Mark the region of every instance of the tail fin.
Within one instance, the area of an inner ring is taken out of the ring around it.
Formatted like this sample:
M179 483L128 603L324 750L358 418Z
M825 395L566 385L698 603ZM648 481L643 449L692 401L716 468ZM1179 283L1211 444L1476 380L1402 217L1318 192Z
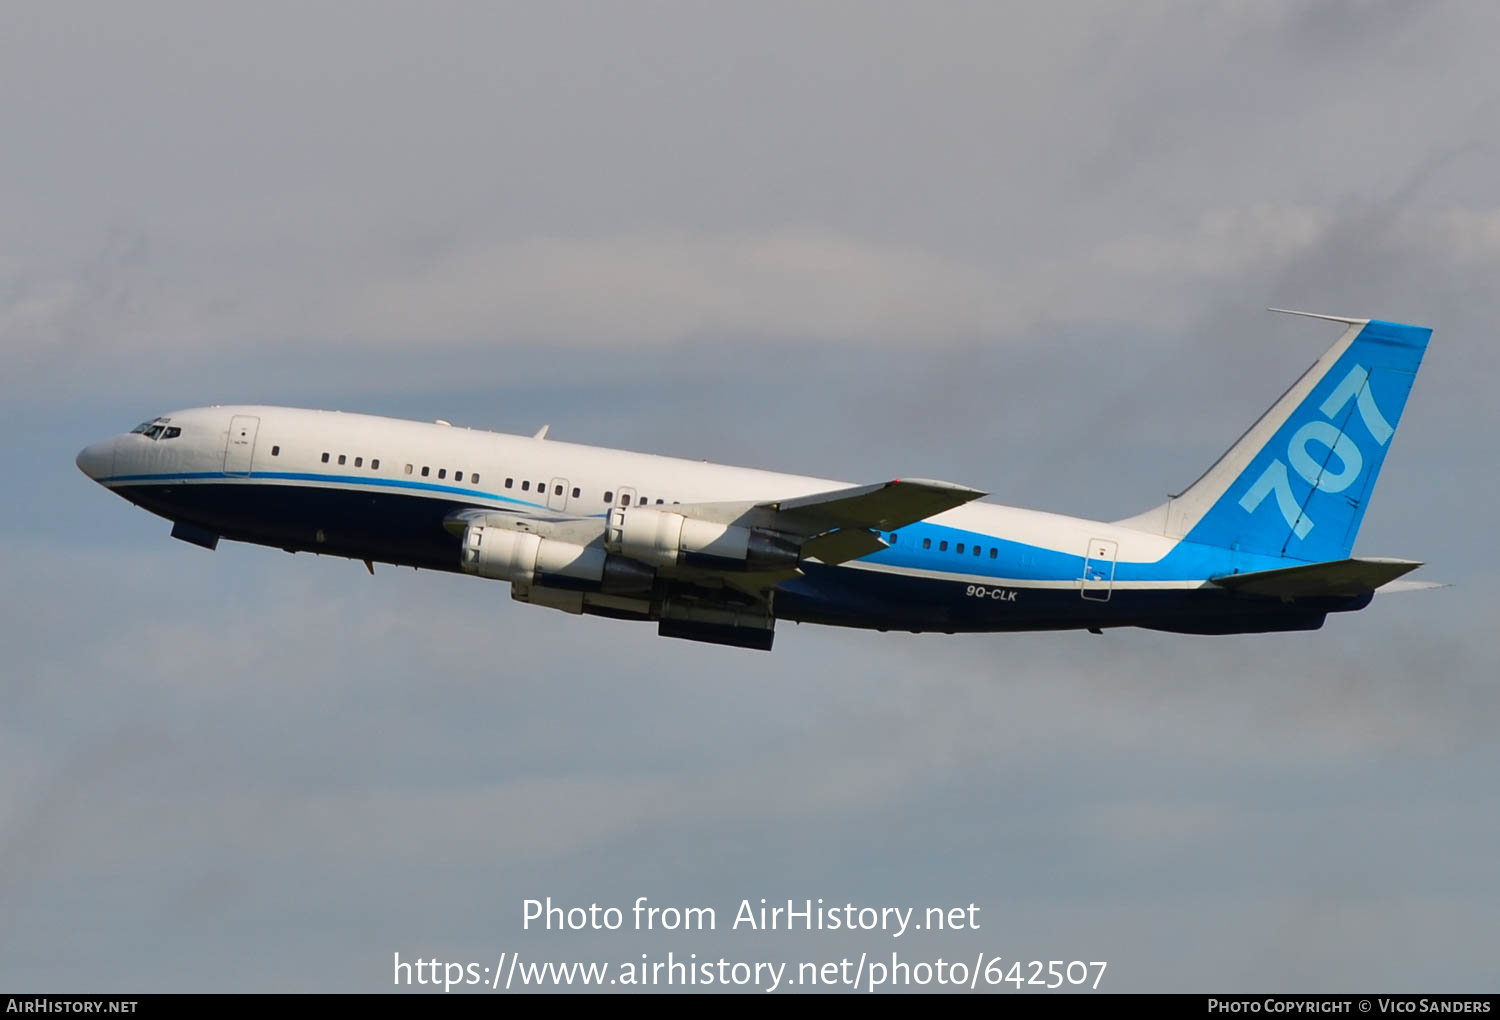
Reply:
M1118 524L1208 545L1311 562L1344 559L1349 555L1379 472L1432 332L1427 328L1382 321L1315 316L1348 324L1345 334L1193 485L1155 509Z

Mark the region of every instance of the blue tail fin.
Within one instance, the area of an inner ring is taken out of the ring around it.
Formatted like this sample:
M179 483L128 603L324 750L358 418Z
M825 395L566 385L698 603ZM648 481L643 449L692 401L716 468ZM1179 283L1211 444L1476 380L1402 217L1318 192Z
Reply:
M1431 329L1376 320L1340 319L1350 328L1197 482L1162 506L1123 523L1210 546L1312 562L1347 558L1431 335Z

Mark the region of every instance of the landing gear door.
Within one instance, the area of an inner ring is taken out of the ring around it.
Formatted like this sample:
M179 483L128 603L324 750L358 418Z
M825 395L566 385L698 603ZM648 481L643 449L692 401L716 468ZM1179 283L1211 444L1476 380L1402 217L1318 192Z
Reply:
M228 432L224 463L224 472L228 475L249 475L252 470L253 455L259 423L259 417L237 415L232 418Z
M1091 538L1083 563L1083 576L1081 580L1081 598L1097 601L1106 601L1110 598L1117 557L1117 544L1114 540Z

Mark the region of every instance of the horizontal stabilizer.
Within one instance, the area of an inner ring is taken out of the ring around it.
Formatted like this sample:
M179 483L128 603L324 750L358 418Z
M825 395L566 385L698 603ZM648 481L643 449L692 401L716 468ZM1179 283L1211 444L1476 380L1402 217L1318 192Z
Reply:
M1254 572L1220 576L1212 579L1213 584L1238 592L1290 599L1304 597L1355 597L1368 594L1422 565L1416 561L1386 558L1351 558Z

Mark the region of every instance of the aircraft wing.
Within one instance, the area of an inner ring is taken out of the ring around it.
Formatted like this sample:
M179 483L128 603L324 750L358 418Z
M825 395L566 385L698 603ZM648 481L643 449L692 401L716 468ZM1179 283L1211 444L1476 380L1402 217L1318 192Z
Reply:
M884 482L771 501L710 503L673 506L672 511L714 522L769 529L802 540L802 557L835 564L868 555L888 546L877 532L895 530L982 497L987 493L950 482L925 479L897 479Z
M1277 597L1287 600L1303 597L1360 596L1374 591L1422 565L1416 561L1387 558L1350 558L1346 559L1216 577L1211 579L1213 584L1238 592Z
M983 497L986 493L949 482L924 479L896 480L821 493L758 505L775 512L778 530L818 535L835 528L850 529L854 528L891 531Z
M838 529L894 530L982 497L987 493L949 482L909 478L772 501L717 502L676 505L666 508L686 516L718 523L770 528L786 534L811 537Z
M766 502L724 502L677 505L660 509L715 523L764 528L801 541L801 557L832 565L865 556L888 547L879 532L894 530L980 498L986 493L953 483L926 479L901 479ZM459 537L473 521L586 546L603 536L607 522L601 517L581 517L562 513L510 512L502 509L473 507L454 511L445 519L445 528Z

